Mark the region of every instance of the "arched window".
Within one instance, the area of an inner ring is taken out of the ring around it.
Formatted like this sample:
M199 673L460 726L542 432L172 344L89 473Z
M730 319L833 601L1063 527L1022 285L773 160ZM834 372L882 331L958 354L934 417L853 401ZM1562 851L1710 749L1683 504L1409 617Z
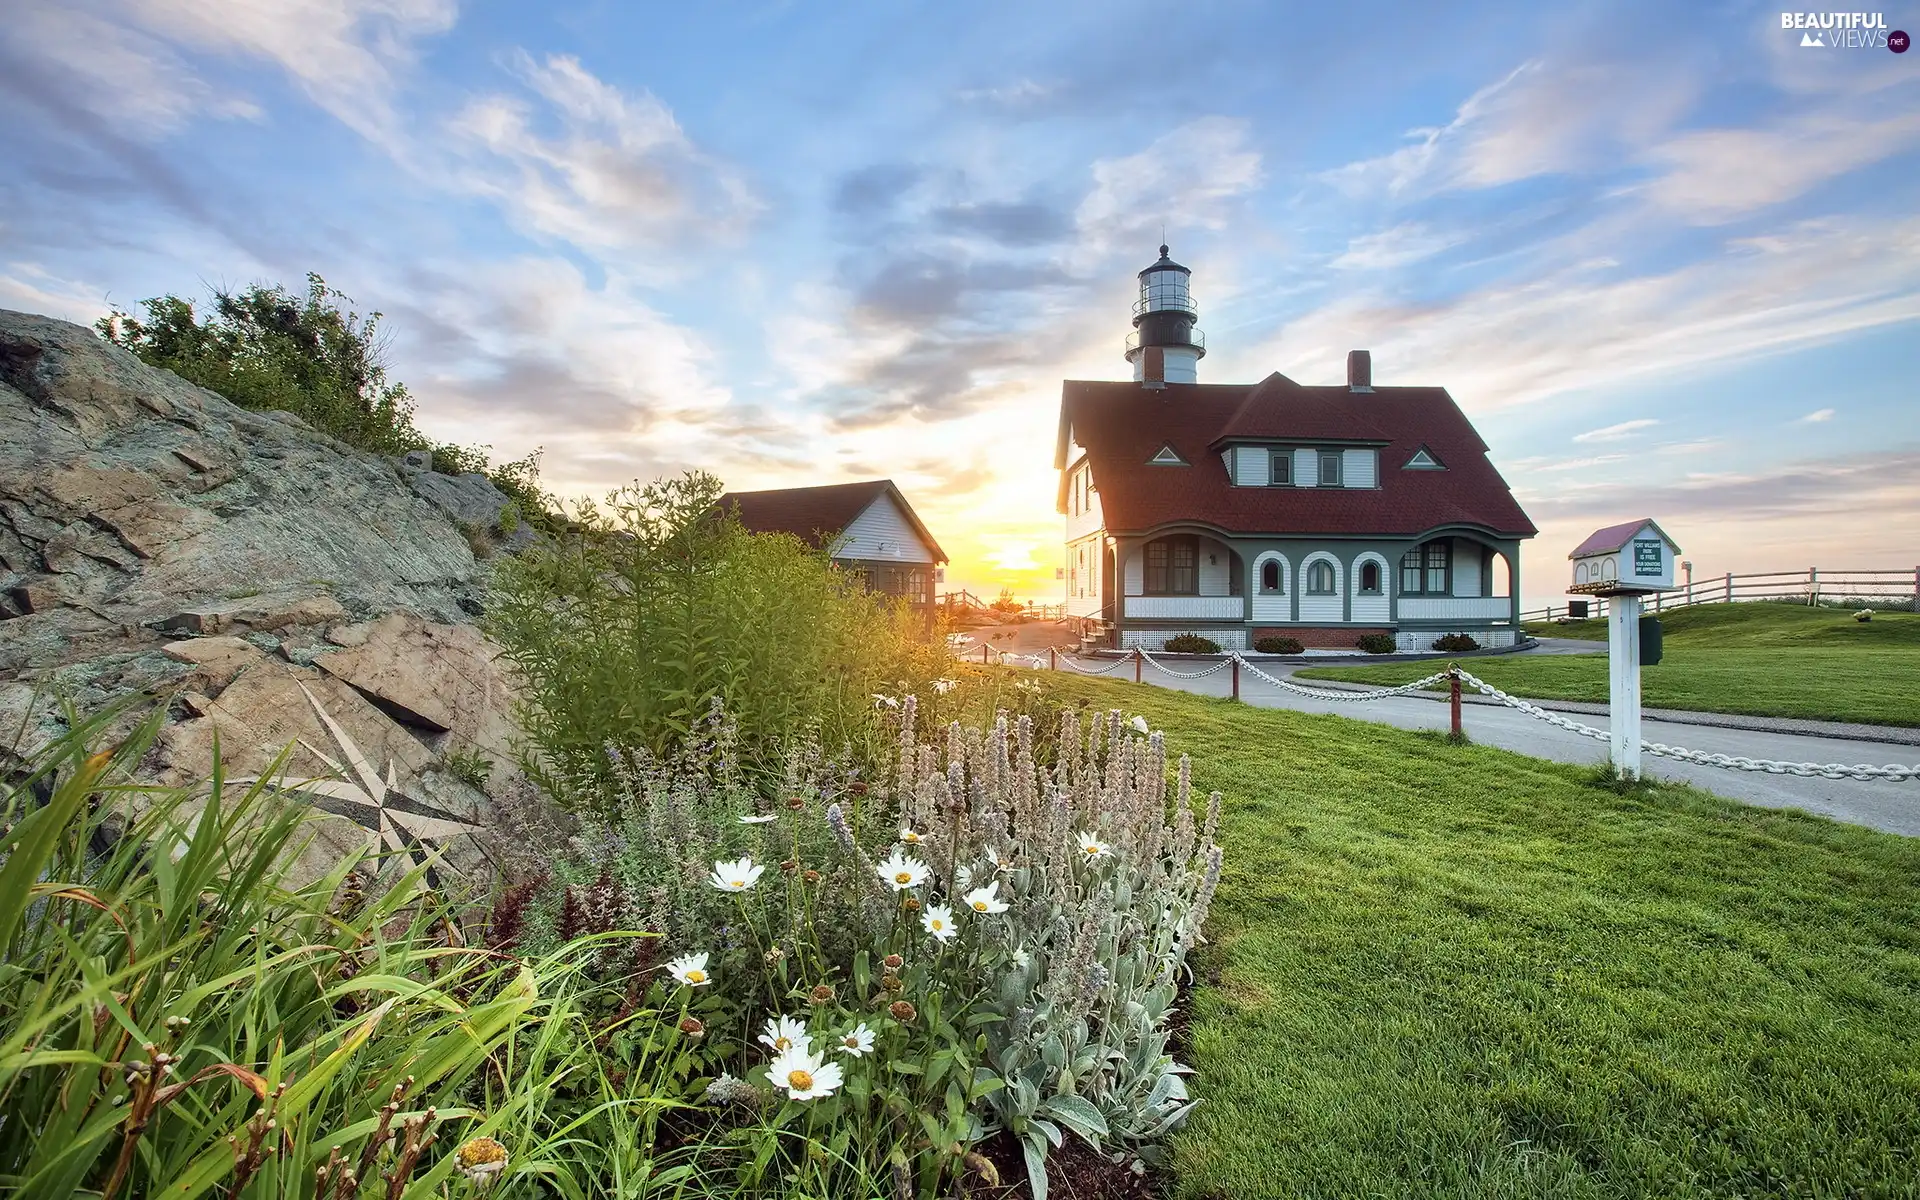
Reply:
M1260 583L1260 591L1265 594L1281 594L1283 590L1283 579L1280 561L1273 559L1268 559L1261 564Z
M1381 590L1381 572L1379 564L1373 561L1367 561L1361 565L1359 573L1359 591L1364 594L1378 594Z
M1317 560L1308 567L1306 575L1306 589L1309 594L1324 595L1336 594L1337 582L1333 564L1325 560Z

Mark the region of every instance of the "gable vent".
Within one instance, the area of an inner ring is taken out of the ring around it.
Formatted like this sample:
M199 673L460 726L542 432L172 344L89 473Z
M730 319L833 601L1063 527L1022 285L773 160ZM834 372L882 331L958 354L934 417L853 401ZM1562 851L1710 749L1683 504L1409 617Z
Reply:
M1426 447L1422 445L1404 465L1404 469L1445 470L1443 464L1438 461Z
M1149 465L1187 465L1185 460L1168 444L1162 447L1149 461Z

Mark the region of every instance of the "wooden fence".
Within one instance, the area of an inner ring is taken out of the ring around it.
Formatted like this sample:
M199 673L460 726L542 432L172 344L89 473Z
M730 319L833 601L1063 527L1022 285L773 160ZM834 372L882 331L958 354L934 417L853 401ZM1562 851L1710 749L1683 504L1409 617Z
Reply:
M966 590L942 593L940 603L950 613L970 609L991 612L1004 611L994 609L991 603ZM1064 604L1042 605L1027 601L1016 612L1008 615L1021 615L1042 620L1065 620L1066 613Z
M1699 604L1757 600L1788 601L1810 605L1893 601L1910 603L1914 612L1920 612L1920 565L1912 569L1825 571L1814 568L1799 571L1740 574L1728 573L1717 577L1691 578L1673 591L1654 594L1645 604L1648 611L1662 611ZM1569 618L1569 605L1562 604L1522 611L1521 621L1555 621ZM1608 609L1605 598L1587 600L1587 616L1594 618L1606 617Z

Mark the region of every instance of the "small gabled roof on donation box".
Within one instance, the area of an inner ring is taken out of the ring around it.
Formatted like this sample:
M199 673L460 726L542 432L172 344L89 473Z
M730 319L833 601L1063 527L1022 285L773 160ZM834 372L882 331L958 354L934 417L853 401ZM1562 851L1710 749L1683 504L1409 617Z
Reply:
M1594 532L1568 555L1569 560L1614 553L1620 551L1644 529L1651 528L1666 542L1673 547L1676 554L1681 552L1677 542L1672 538L1649 517L1602 528Z

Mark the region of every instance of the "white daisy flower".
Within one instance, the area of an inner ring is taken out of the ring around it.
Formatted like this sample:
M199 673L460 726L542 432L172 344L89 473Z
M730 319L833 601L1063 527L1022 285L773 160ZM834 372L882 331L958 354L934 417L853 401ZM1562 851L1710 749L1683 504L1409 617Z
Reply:
M928 905L921 922L925 930L941 943L950 940L957 932L954 926L951 906L939 905Z
M930 686L936 694L944 695L952 691L957 685L957 681L950 678L934 679Z
M768 1068L769 1080L775 1087L786 1089L789 1099L805 1101L830 1095L843 1084L843 1072L838 1064L825 1062L823 1056L815 1054L806 1046L795 1046L777 1056Z
M738 819L740 824L747 825L755 825L768 823L778 820L777 814L757 814L742 816Z
M470 1181L484 1188L488 1187L496 1176L503 1172L507 1165L508 1155L504 1147L492 1137L476 1137L461 1145L456 1152L455 1158L458 1171Z
M811 1038L803 1022L796 1018L784 1015L777 1018L769 1018L757 1040L781 1055L796 1049L805 1052L811 1045Z
M711 977L706 970L709 956L705 951L697 954L688 954L674 959L666 964L667 970L679 983L693 987L705 986L711 982Z
M861 1057L871 1052L876 1034L863 1022L841 1036L836 1047L840 1052L851 1057Z
M710 879L711 885L720 891L743 892L753 888L764 871L764 867L754 865L748 856L732 862L716 861Z
M979 914L996 914L1006 912L1009 907L1007 903L997 898L998 881L993 881L985 887L968 892L963 898L968 908Z
M971 867L966 865L961 865L956 868L955 877L955 885L958 890L965 890L971 886L974 873Z
M1143 715L1135 715L1131 717L1129 724L1132 728L1139 733L1144 735L1150 732L1147 720Z
M1082 832L1077 835L1079 846L1089 860L1109 856L1112 852L1109 844L1098 840L1088 833Z
M880 877L897 891L904 891L924 882L928 874L928 868L921 860L905 855L897 846L890 857L878 866L877 870Z
M898 839L900 843L908 845L917 845L923 841L925 835L907 827L902 827L899 833Z
M899 704L898 700L893 697L877 693L871 695L876 709L887 708L898 708Z
M1016 968L1024 970L1031 964L1031 954L1023 947L1019 947L1012 952L1011 961Z

